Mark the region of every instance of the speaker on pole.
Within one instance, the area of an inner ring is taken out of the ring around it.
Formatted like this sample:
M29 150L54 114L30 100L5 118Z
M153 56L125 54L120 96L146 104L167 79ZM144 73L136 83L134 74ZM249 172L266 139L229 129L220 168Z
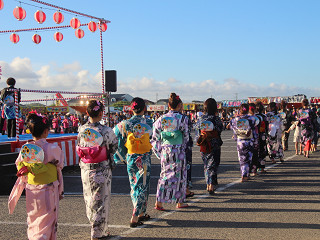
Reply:
M105 73L105 92L116 92L117 90L117 78L116 71L114 70L106 70Z

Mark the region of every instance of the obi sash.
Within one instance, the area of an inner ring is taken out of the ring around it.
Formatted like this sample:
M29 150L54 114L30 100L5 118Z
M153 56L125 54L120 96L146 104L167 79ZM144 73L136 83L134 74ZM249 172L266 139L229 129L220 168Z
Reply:
M248 140L252 138L252 131L251 129L247 130L242 130L238 129L237 128L236 133L238 139Z
M19 171L21 168L26 166L30 172L27 174L28 178L28 184L35 185L39 185L48 184L54 182L58 179L57 172L57 168L54 164L50 163L45 164L41 163L29 163L22 161L24 162L19 162L17 167Z
M214 130L210 131L201 131L201 133L197 141L197 145L200 146L200 152L205 153L211 153L212 151L212 147L211 140L214 139L218 139L219 137L218 131Z
M181 145L183 142L183 136L181 131L180 130L176 130L172 132L164 132L166 131L161 132L161 138L163 142L163 144L170 145Z
M149 138L149 133L147 133L143 134L140 138L136 138L133 133L129 133L127 139L127 143L126 141L125 146L128 150L128 154L143 154L149 152L152 148L152 144L151 146Z
M87 163L97 163L108 160L107 159L107 149L104 145L104 147L99 146L87 147L83 147L77 146L76 149L76 151L82 162Z

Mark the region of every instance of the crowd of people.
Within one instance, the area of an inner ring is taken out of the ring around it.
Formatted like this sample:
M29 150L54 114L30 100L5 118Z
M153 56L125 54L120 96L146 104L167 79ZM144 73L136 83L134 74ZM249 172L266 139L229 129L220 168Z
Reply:
M78 138L76 150L81 160L80 164L86 213L91 225L91 239L107 239L110 235L108 228L108 215L110 206L112 171L117 164L126 164L130 183L133 208L130 224L132 228L139 226L151 218L147 213L150 179L152 151L161 163L161 170L158 182L154 210L165 211L165 204L176 204L176 208L188 208L187 198L195 195L190 191L191 185L192 154L193 140L199 146L204 166L204 174L206 181L206 191L213 195L218 185L218 170L220 165L222 140L221 135L224 128L232 129L237 146L242 182L250 181L250 176L265 172L266 157L269 156L272 162L284 162L284 151L288 150L288 136L291 130L295 129L296 154L303 154L307 159L311 152L316 150L319 133L319 109L311 109L307 99L303 100L301 108L295 111L288 110L285 101L278 105L272 101L266 108L261 102L243 104L228 117L228 125L219 117L216 100L209 97L204 103L203 113L195 118L183 113L183 104L181 99L176 93L171 93L168 104L169 112L159 115L146 117L146 106L143 99L136 97L131 102L133 117L120 119L112 129L101 122L103 115L103 103L97 100L91 100L87 107L88 121L78 127ZM51 126L48 117L35 113L30 113L26 119L26 124L34 140L23 146L16 162L18 179L9 197L9 209L11 214L24 188L26 191L28 221L28 239L56 239L59 199L63 199L63 183L61 170L63 166L64 158L60 148L46 141ZM191 133L194 129L196 138L192 140Z

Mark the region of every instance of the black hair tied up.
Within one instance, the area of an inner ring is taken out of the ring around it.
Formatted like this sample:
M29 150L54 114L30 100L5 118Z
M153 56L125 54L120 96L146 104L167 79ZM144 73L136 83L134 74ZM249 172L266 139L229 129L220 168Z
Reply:
M136 97L137 98L133 98L131 102L131 107L132 111L138 114L145 110L145 102L142 98Z
M102 102L98 100L90 100L87 107L87 112L89 116L93 118L99 116L99 113L103 111L103 106L104 106Z
M171 93L170 96L169 101L169 105L172 109L176 109L180 102L181 104L182 102L179 96L177 95L175 94L177 93Z
M47 118L47 117L39 115L35 113L29 113L26 120L27 124L27 128L30 130L31 134L35 137L41 137L41 136L45 130L46 129L50 129L50 124Z

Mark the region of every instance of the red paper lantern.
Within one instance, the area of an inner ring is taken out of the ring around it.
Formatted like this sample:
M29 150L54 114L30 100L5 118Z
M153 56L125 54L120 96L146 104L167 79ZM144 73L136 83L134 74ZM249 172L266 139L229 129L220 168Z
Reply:
M63 34L59 32L56 32L54 35L54 39L58 42L62 41L63 39Z
M75 29L79 28L81 24L79 20L76 18L72 18L70 22L71 27L74 29Z
M0 10L2 10L4 6L4 4L3 0L0 0Z
M58 11L53 14L53 19L56 24L59 24L63 22L64 20L64 15L60 12Z
M14 33L13 32L10 36L10 40L14 43L15 43L15 44L19 42L20 39L18 34Z
M92 21L90 23L89 21L88 28L91 32L95 32L97 29L97 23Z
M35 11L34 17L37 22L41 24L44 22L45 22L46 18L46 15L43 11L39 10L36 12Z
M20 21L22 21L26 16L26 11L21 7L16 7L13 11L13 13L14 17Z
M101 30L101 31L105 32L107 29L107 24L105 23L101 23L100 22L99 27Z
M84 37L84 31L83 30L79 28L80 29L76 29L75 32L76 37L80 39Z
M32 41L37 44L39 44L41 41L41 36L37 34L34 34L32 37Z

